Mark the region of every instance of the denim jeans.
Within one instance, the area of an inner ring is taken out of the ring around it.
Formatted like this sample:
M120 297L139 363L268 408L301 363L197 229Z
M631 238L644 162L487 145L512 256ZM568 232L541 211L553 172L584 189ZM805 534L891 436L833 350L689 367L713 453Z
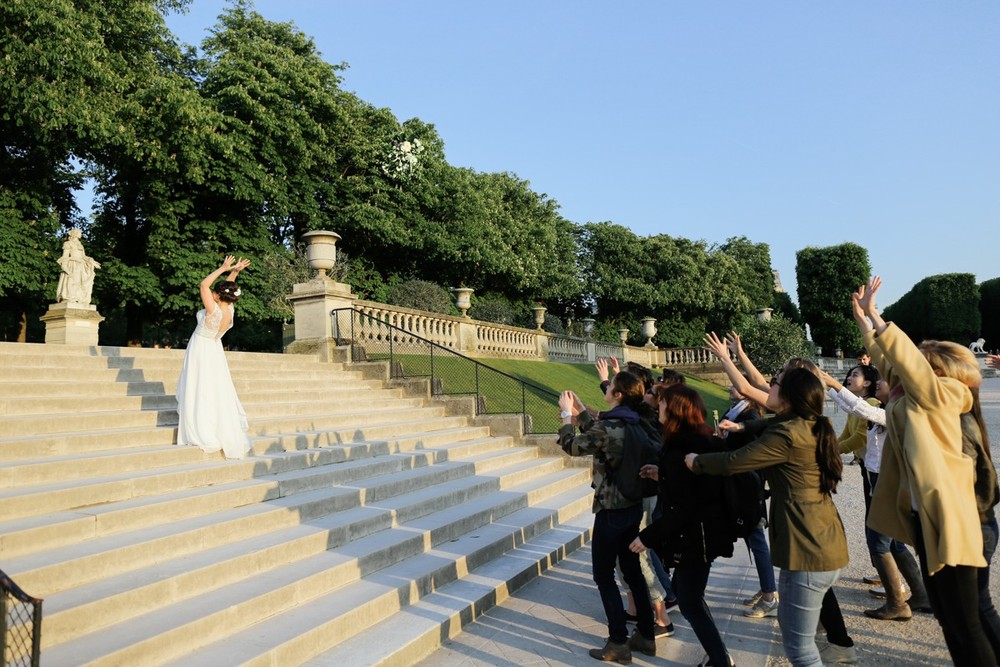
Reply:
M711 567L710 563L677 564L674 569L673 585L681 613L689 623L699 640L703 648L710 658L713 665L722 666L729 665L728 652L707 605L704 596Z
M989 589L990 567L998 542L998 523L995 517L991 517L987 522L981 524L984 544L984 556L987 562L987 566L978 570L977 580L979 592L979 616L985 633L996 655L1000 657L1000 618L993 604Z
M772 593L776 591L776 586L773 567L771 561L769 548L762 523L745 539L745 543L752 553L758 575L760 590L765 593Z
M787 657L795 667L820 667L822 663L815 639L823 598L839 577L841 570L816 572L781 570L779 577L779 592L781 603L778 608L778 618L784 649Z
M980 619L979 583L978 579L981 568L966 566L945 566L929 577L922 528L918 514L914 513L913 518L915 547L918 555L924 582L933 612L941 627L951 656L956 667L979 667L984 665L995 666L996 660L993 649Z
M609 639L616 643L625 643L628 638L624 608L620 591L615 579L616 562L620 563L624 579L632 593L635 602L640 634L647 638L653 639L653 614L646 585L639 564L639 555L630 551L629 545L638 534L643 511L640 503L627 508L601 511L596 513L591 544L593 577L601 597L608 623Z

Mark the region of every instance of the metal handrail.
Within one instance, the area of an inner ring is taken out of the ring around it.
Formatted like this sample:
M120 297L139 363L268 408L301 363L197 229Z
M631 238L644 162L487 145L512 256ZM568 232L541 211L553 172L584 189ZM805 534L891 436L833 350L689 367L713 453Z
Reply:
M334 337L339 340L349 340L342 335L338 313L350 312L361 318L366 318L389 331L403 333L409 341L417 341L427 346L430 360L430 374L415 373L407 374L404 369L404 362L399 358L404 355L397 350L396 336L388 335L388 358L391 378L430 377L431 395L463 395L475 397L476 414L488 414L488 397L481 384L481 372L488 372L515 382L519 385L521 397L521 415L525 433L544 433L556 431L540 431L536 429L527 405L529 393L548 399L557 407L559 394L450 349L445 346L413 333L373 315L351 307L331 309ZM442 377L435 370L435 357L443 354L473 364L474 371L469 378L475 388L470 391L448 391ZM356 317L351 316L350 340L352 347L352 361L359 361L368 358L358 348L364 346L364 341L358 341L355 330Z
M33 667L38 667L40 660L42 609L43 600L29 596L5 573L0 569L0 664L8 665L7 656L16 651L16 657L8 664L29 664ZM30 654L26 655L29 639L24 636L30 632ZM21 604L11 606L11 599ZM30 619L26 608L31 607Z

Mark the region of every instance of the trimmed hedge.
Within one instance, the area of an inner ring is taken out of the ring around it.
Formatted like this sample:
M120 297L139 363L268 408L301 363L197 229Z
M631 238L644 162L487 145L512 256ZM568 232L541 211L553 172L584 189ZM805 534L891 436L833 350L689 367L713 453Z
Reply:
M980 291L973 274L955 273L927 277L920 281L896 302L884 310L883 317L888 321L893 321L916 342L928 339L948 340L966 345L980 337L981 324L980 305Z
M1000 349L1000 277L982 282L979 286L980 294L980 302L979 307L981 318L981 325L980 334L985 340L985 348L991 350Z

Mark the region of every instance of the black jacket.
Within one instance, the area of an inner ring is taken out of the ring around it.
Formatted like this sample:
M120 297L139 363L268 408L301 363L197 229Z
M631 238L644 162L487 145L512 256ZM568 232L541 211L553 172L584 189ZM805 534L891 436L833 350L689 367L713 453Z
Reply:
M689 451L700 454L727 450L722 441L716 437L692 432L682 432L671 437L661 450L659 466L659 491L658 502L659 518L639 534L644 545L654 549L667 565L688 562L709 562L719 557L731 557L733 553L733 541L727 528L722 478L716 476L696 475L688 469L683 459Z

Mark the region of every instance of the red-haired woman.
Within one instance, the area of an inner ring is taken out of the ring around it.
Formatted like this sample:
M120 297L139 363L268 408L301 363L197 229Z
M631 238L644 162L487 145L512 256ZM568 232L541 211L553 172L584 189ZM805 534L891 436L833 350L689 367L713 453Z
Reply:
M659 480L659 505L662 511L660 517L638 535L629 547L639 554L647 548L653 548L665 563L675 565L673 584L681 612L690 624L707 654L706 663L721 667L734 664L706 604L704 596L712 562L716 557L732 557L733 541L726 528L722 478L707 476L698 478L685 465L684 456L690 452L703 453L725 451L722 442L713 436L711 427L706 424L705 406L698 392L681 383L667 387L659 386L654 389L663 430L663 445L658 466L644 466L641 475Z

